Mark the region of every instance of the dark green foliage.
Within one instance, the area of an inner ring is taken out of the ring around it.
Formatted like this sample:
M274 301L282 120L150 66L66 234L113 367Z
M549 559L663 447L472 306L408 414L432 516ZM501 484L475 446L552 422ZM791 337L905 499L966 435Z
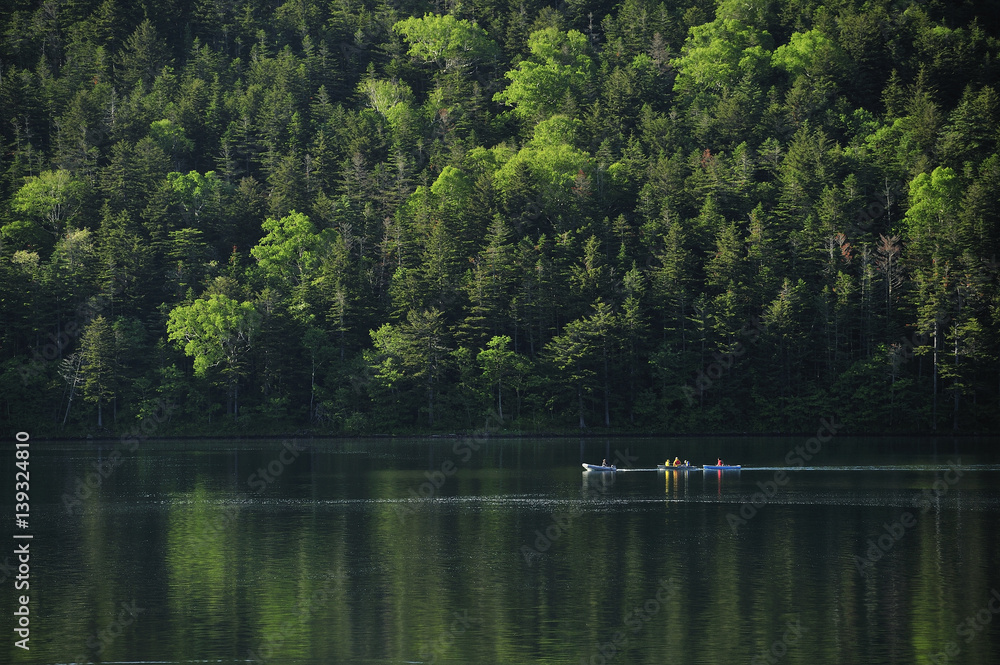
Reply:
M0 201L0 418L21 428L82 434L125 430L162 398L176 403L173 431L191 433L294 431L357 433L467 430L498 419L511 431L805 431L833 412L855 431L995 431L1000 425L1000 181L997 11L992 3L892 2L573 0L559 4L489 0L450 5L413 0L75 1L8 2L0 12Z

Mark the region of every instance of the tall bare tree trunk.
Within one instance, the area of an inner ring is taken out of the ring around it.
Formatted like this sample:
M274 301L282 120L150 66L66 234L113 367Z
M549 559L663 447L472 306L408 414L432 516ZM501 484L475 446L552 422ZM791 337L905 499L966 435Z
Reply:
M953 425L953 431L958 431L959 427L960 388L959 381L959 349L958 326L956 320L955 327L954 354L955 370L955 375L953 380L954 390Z
M932 413L932 429L937 430L937 391L938 369L938 348L939 322L935 319L933 338L934 336L933 357L933 390Z

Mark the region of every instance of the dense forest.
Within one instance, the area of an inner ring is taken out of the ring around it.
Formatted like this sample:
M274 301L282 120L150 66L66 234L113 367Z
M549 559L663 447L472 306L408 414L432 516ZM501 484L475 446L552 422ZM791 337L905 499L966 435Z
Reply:
M0 11L0 200L0 414L4 430L71 435L121 433L156 415L160 434L300 432L357 434L471 431L765 432L814 430L820 417L836 413L846 432L996 432L1000 423L1000 154L1000 8L992 2L813 0L600 0L424 2L413 0L9 0Z

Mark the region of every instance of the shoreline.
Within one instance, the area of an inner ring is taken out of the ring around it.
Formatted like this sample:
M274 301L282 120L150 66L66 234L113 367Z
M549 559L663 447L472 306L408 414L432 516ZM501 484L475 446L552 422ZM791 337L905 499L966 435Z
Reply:
M614 439L747 438L780 438L789 439L813 436L811 432L675 433L596 433L592 432L576 434L551 432L529 433L500 433L484 434L480 432L433 434L412 433L400 434L333 434L297 433L250 434L239 435L229 434L170 435L141 437L144 442L167 441L245 441L282 439L343 441L380 439L391 440L402 439L452 440L470 438L481 440L544 439L560 440L571 439L593 440ZM935 439L953 440L1000 439L1000 433L968 432L943 434L925 433L855 433L845 432L837 436L858 439L914 438L924 441ZM32 441L82 442L117 442L130 434L103 436L49 436L31 433Z

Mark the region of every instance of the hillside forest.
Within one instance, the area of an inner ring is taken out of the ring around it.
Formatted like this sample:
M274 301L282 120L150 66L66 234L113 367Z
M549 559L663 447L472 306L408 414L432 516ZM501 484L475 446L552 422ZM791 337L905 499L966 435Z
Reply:
M997 432L1000 425L1000 154L1000 8L993 2L929 0L564 0L560 5L531 0L8 0L0 11L0 413L5 433L111 436L153 422L158 434L546 432L803 432L832 414L852 433Z

